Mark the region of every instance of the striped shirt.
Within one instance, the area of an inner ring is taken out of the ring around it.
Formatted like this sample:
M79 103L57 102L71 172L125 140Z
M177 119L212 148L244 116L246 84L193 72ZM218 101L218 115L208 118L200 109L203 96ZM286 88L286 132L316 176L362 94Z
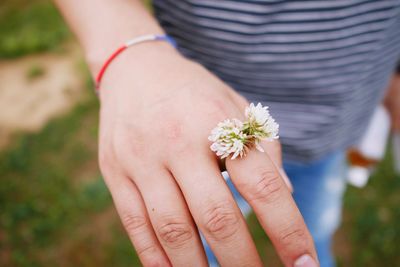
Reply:
M400 56L400 0L316 0L300 1L278 0L153 0L155 13L166 32L176 39L180 51L186 56L200 63L214 73L251 102L260 102L269 106L272 114L280 124L280 134L285 159L299 161L312 161L339 149L343 149L356 143L362 135L377 104L381 101L389 79Z

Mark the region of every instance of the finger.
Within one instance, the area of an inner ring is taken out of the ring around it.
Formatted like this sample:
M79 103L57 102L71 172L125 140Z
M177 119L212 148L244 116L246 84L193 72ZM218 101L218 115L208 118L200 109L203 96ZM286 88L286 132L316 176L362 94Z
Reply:
M289 191L293 193L293 187L291 182L284 169L283 170L282 157L282 152L281 143L277 140L274 140L270 141L266 141L262 142L261 146L262 146L264 150L268 155L271 159L280 173L281 176L285 183L289 189Z
M278 168L282 168L282 150L280 142L277 140L274 140L270 141L263 141L261 145L270 158L275 164Z
M269 236L282 260L286 266L293 266L297 259L304 255L310 255L313 259L317 258L312 238L296 205L277 168L266 152L262 153L255 150L249 150L245 158L232 160L228 159L226 162L227 169L233 182L238 190L253 208L259 221L263 228Z
M277 171L278 169L279 173L285 184L291 193L295 192L294 191L294 188L291 182L284 169L282 168L278 168L277 166Z
M115 205L123 225L127 232L144 267L145 266L171 266L171 265L166 255L157 239L150 222L140 194L136 187L130 179L126 177L110 177L105 179L111 193Z
M212 156L205 156L209 153L198 149L195 155L187 156L184 163L174 160L169 165L181 189L188 204L190 210L197 225L215 254L219 262L223 266L261 266L260 260L244 219L241 214L218 168L218 164Z
M262 146L267 153L278 168L283 179L292 194L294 190L289 178L283 168L282 159L282 155L281 144L278 140L274 140L269 142L263 142ZM250 103L242 96L232 90L229 90L231 98L238 108L238 112L242 112ZM226 169L225 162L223 160L222 164L220 160L220 169Z
M207 266L206 258L197 229L195 226L181 193L173 178L167 170L162 168L156 169L153 168L147 175L143 173L139 175L134 179L143 197L150 219L159 241L171 262L173 266L192 266L195 262L197 266Z

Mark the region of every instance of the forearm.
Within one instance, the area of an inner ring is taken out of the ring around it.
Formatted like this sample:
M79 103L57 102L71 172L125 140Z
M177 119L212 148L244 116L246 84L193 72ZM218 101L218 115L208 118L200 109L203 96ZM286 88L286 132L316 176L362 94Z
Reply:
M93 75L95 75L104 61L110 54L114 50L120 45L127 40L140 35L163 33L163 31L156 21L144 6L139 0L54 0L61 11L70 27L77 37L84 50L86 60Z

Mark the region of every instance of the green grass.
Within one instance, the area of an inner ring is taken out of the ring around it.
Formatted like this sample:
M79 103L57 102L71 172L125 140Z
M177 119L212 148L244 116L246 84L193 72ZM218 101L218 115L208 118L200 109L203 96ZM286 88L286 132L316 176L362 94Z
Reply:
M59 12L51 0L2 0L0 3L0 59L14 58L37 52L60 50L60 45L67 39L71 37L71 35ZM151 7L149 0L145 0L146 7Z
M112 205L110 196L100 175L97 170L97 99L93 97L80 104L69 114L50 123L41 131L35 134L21 134L15 138L12 145L0 154L0 175L2 183L0 190L0 250L3 254L0 258L0 266L57 266L61 258L66 266L91 266L95 265L109 266L114 262L122 264L116 266L126 266L126 262L137 262L129 242L118 221L117 216L113 213L112 219L104 228L109 236L106 243L98 241L107 234L98 232L90 227L97 224L102 213L110 209ZM90 230L80 233L80 229L85 227Z
M69 32L59 13L50 0L2 0L0 4L0 58L13 58L36 52L54 50L58 48L60 44L70 36Z
M400 266L400 255L398 249L398 244L400 244L400 175L394 173L393 163L391 153L388 153L386 159L380 164L372 177L367 187L362 189L349 188L345 198L345 223L344 228L351 241L351 246L353 257L351 266L396 266Z
M20 133L12 138L12 143L0 153L0 266L8 267L41 266L139 266L139 262L114 210L110 195L97 169L97 156L98 104L95 95L91 94L69 113L52 121L38 133ZM367 187L362 189L349 188L344 199L344 221L339 233L336 247L339 266L394 266L400 262L400 255L397 250L400 239L400 176L394 173L390 153L379 166ZM0 58L12 58L36 52L57 49L70 35L58 12L49 0L3 0L0 4ZM255 218L252 215L249 219L250 228L262 258L270 266L279 266L271 245ZM34 66L25 74L32 79L45 74L39 66ZM93 87L88 78L88 89Z

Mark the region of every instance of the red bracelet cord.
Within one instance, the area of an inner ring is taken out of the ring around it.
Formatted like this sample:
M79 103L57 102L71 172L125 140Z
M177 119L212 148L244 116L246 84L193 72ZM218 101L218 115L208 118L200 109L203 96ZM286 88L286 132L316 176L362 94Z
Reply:
M110 63L112 62L114 58L118 56L121 52L125 50L127 47L128 46L124 45L120 47L115 51L111 54L111 55L105 62L101 68L96 78L96 90L99 90L100 86L100 83L105 71Z
M176 43L175 42L170 36L166 35L145 35L133 39L128 41L112 53L105 62L102 66L97 76L95 81L96 83L96 92L100 91L99 90L101 81L104 74L107 68L110 64L118 55L129 47L143 42L159 40L169 42L172 46L176 47Z

